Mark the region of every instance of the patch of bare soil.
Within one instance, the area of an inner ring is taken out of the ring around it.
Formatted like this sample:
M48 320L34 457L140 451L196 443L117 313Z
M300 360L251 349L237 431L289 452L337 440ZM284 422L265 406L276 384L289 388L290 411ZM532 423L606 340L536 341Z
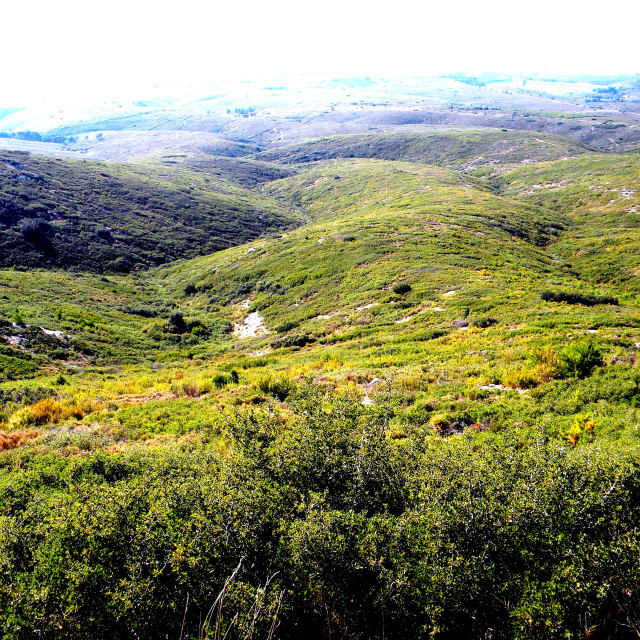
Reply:
M258 312L254 312L247 315L242 324L235 324L234 327L233 335L241 339L265 335L269 333L264 324L264 319L260 316Z

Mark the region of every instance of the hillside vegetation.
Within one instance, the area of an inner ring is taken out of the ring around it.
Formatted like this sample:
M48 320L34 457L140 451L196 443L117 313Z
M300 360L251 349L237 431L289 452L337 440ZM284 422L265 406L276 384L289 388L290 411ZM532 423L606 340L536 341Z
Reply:
M571 219L570 233L564 234L552 249L592 283L611 283L636 295L640 293L637 255L640 247L640 197L638 190L640 175L639 155L635 154L620 154L613 157L593 154L583 159L539 163L508 172L501 176L503 194L568 215Z
M512 164L579 156L587 152L589 148L568 138L548 134L490 129L466 129L431 133L419 131L412 133L362 134L323 138L260 153L258 157L285 163L303 163L338 158L373 158L419 162L467 170L476 166Z
M251 152L246 142L235 158L220 152L159 153L152 159L119 164L53 159L3 151L0 155L0 517L0 624L7 639L184 638L350 639L631 638L640 630L640 485L640 327L637 253L638 155L597 153L567 138L536 131L462 130L411 130L340 136Z
M295 226L299 221L297 215L282 204L211 174L206 175L168 164L109 165L84 161L40 158L23 153L0 153L0 266L53 267L73 268L86 271L123 272L186 257L208 253L255 238L271 231Z

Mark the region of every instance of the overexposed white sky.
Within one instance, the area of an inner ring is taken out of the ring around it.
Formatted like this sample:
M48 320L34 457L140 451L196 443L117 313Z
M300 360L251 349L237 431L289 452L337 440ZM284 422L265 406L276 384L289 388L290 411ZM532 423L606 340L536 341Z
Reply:
M323 0L319 2L280 0L175 1L166 4L147 0L1 0L0 5L0 40L4 54L0 79L0 106L24 106L40 101L122 99L138 95L156 84L194 83L287 73L326 72L342 77L357 75L383 76L425 75L459 71L475 73L483 71L615 74L640 72L640 59L634 33L640 14L640 3L616 0L594 6L569 0L512 0L406 1Z

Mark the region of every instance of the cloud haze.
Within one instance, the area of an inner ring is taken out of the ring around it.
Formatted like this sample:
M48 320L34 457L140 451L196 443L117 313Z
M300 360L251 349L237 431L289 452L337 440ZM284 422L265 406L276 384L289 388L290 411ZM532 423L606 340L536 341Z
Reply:
M5 52L10 52L0 87L0 106L65 100L83 102L98 99L131 97L160 83L170 86L246 76L255 77L314 71L346 75L394 76L462 71L544 71L556 73L635 73L638 68L632 33L625 36L624 25L632 25L640 15L640 7L608 2L606 12L547 1L531 3L493 2L421 3L400 2L386 3L329 0L319 4L280 0L274 2L206 3L189 0L169 5L145 1L96 3L75 1L39 2L29 4L16 2L0 9L1 32Z

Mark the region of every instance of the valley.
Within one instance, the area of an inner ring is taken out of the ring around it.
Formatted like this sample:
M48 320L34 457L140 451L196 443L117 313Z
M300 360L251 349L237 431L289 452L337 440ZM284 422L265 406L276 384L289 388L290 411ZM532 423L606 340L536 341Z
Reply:
M638 513L640 432L640 150L636 79L623 78L616 93L578 79L554 91L542 81L527 83L448 77L423 85L415 78L399 87L374 81L289 92L255 88L255 109L235 111L238 98L218 97L182 105L134 106L40 130L65 142L0 137L0 572L0 618L7 638L48 637L296 638L303 632L314 638L627 638L640 629ZM10 133L36 117L19 111L0 115Z

